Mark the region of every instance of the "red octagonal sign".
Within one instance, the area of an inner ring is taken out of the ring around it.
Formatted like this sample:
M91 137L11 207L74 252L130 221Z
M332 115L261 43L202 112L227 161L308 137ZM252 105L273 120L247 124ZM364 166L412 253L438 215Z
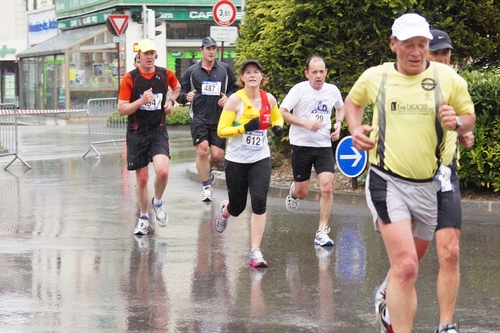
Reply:
M229 26L235 21L237 13L236 6L229 0L220 0L213 6L213 16L216 23L221 26Z

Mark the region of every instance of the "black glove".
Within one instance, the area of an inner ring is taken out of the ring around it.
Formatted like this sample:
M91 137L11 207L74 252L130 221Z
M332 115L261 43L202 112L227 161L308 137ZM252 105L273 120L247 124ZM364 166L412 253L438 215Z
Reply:
M261 126L259 117L258 117L251 119L248 123L244 125L245 131L247 132L256 130L260 128Z
M283 128L284 127L280 126L277 125L272 127L272 132L273 132L275 136L280 137L282 136L283 132Z

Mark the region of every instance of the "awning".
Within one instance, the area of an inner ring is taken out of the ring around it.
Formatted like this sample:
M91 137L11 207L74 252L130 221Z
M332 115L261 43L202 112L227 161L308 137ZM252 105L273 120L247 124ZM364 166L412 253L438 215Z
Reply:
M40 56L60 54L64 54L66 49L75 45L82 41L82 40L90 38L97 34L101 33L107 30L106 25L101 24L83 28L70 30L65 31L57 35L19 53L15 56L19 58L36 57Z

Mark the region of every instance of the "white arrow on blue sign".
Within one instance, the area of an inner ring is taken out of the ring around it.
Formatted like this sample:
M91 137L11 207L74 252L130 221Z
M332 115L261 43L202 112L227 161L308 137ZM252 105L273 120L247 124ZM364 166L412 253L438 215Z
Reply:
M366 166L367 162L367 155L366 151L358 151L353 145L352 136L347 136L342 139L338 145L336 151L336 162L339 169L345 176L353 178L359 176L364 170Z

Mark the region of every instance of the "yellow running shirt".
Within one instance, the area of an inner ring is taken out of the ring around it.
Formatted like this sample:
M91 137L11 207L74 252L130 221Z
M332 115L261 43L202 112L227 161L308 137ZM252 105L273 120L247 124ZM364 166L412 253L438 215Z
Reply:
M440 165L443 156L449 159L449 151L443 152L443 148L447 133L439 120L438 109L443 99L453 106L457 114L473 114L474 106L467 89L467 82L447 65L431 62L428 68L420 74L411 76L401 74L395 68L395 63L388 63L370 68L363 73L351 89L349 95L354 104L362 106L373 105L373 116L372 125L374 129L370 134L370 138L376 142L376 146L369 152L369 162L382 169L404 178L415 180L422 180L431 179Z

